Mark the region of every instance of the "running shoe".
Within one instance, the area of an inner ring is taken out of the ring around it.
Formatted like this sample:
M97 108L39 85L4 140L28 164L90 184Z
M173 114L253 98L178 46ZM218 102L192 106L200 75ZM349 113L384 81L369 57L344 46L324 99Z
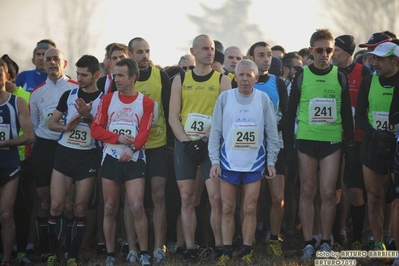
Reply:
M147 254L141 254L140 257L140 261L139 261L142 266L150 266L151 264L150 262L151 256Z
M267 250L268 254L273 255L277 257L279 257L283 256L283 254L281 246L282 246L279 240L269 240L269 242L267 246Z
M226 266L227 263L233 259L227 255L222 255L219 259L217 263L217 266Z
M165 261L166 259L166 254L161 248L157 248L153 253L153 258L154 262L159 263L161 263Z
M302 249L303 253L303 254L301 258L303 260L307 259L311 259L314 255L316 253L315 249L312 245L308 244L308 246L307 244L303 250Z
M131 252L130 250L126 258L125 262L128 264L130 264L137 263L139 260L137 252L132 250Z

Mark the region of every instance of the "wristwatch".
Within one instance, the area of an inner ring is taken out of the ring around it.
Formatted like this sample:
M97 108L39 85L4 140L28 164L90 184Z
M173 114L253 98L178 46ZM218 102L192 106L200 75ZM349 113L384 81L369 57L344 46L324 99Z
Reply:
M133 154L136 150L136 148L133 144L128 147L133 151Z
M208 139L209 141L208 137L204 136L200 139L204 142L207 143L208 143Z

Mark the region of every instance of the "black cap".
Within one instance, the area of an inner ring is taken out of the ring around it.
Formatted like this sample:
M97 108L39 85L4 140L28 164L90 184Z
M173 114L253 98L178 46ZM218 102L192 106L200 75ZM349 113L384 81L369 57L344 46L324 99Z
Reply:
M282 74L282 62L280 58L273 56L272 59L271 65L268 72L271 74L276 75L274 76L280 77Z
M224 63L224 54L221 52L217 50L215 50L214 61L216 61L222 64Z
M375 47L382 43L392 41L392 38L388 35L383 32L377 32L379 33L374 33L369 39L367 43L360 44L359 46L360 48Z
M342 35L335 38L335 45L351 55L353 54L356 46L354 39L354 37L350 35Z
M7 63L8 67L8 73L10 76L11 80L14 80L19 72L19 67L16 62L11 59L8 55L9 54L4 54L1 58Z

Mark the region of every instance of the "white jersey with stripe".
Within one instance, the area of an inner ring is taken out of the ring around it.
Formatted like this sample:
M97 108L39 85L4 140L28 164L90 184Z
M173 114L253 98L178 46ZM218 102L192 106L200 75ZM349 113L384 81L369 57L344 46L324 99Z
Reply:
M62 132L58 141L59 144L64 146L70 148L81 150L87 150L91 149L96 148L96 140L92 138L91 139L90 128L88 124L82 121L77 127L70 131L66 132ZM65 114L65 118L64 123L66 126L67 122L79 113L74 106L78 97L79 88L74 88L76 89L71 90L67 100L67 106L68 108ZM92 102L92 108L91 113L94 117L103 93L100 93L98 97Z

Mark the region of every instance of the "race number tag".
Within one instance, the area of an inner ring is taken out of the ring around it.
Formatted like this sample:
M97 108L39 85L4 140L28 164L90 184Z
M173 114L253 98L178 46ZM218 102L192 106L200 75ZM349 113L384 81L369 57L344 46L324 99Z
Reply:
M65 133L66 140L67 144L74 146L86 147L90 146L91 142L90 127L85 123L80 123L77 127L70 131Z
M190 140L198 140L208 132L211 126L211 117L212 116L195 113L190 113L187 118L186 122L184 126L184 130L186 134Z
M51 105L53 106L48 106L44 108L42 113L43 119L46 124L48 124L48 123L52 116L54 111L55 110L57 106L55 105Z
M333 123L337 120L336 101L335 99L331 98L315 98L310 100L309 105L308 114L309 112L309 124L329 124Z
M159 116L158 107L158 102L155 102L154 100L154 115L153 119L152 126L156 126L158 123Z
M112 122L109 127L109 131L111 131L117 134L124 135L130 135L134 137L136 137L137 133L136 124L135 122Z
M0 124L0 141L5 141L10 139L10 125L8 124ZM2 150L9 150L9 148L7 147L3 147L5 148L0 148Z
M259 142L258 129L257 124L253 123L234 123L232 127L231 134L232 144L232 148L238 150L255 150L259 149Z
M395 127L395 126L389 123L389 113L387 112L382 112L374 111L373 113L372 111L373 123L373 128L377 130L385 130L393 132L398 132L399 128L399 125Z

